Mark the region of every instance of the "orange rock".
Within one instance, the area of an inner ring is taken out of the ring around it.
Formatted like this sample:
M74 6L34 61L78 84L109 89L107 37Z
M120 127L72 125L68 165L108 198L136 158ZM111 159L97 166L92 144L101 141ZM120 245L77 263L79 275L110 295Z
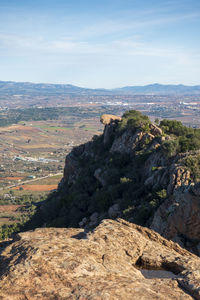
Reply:
M143 300L156 299L180 299L185 300L200 299L200 258L186 251L176 244L163 238L158 234L148 229L123 221L104 220L93 232L85 233L83 229L43 228L28 232L18 234L17 239L4 249L0 263L1 278L0 283L0 299L11 300L40 299L44 300L55 299L90 299L94 300L101 299ZM148 273L141 269L147 268L154 271ZM162 268L163 272L155 271Z
M102 124L107 125L111 123L111 121L116 121L114 120L121 121L122 118L118 116L110 114L103 114L100 119L101 123L104 123Z

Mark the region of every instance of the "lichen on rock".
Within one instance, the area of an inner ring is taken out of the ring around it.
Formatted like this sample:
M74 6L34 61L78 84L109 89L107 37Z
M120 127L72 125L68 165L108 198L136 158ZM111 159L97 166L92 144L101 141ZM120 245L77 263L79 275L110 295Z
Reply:
M83 229L43 228L28 232L20 233L12 243L4 249L0 263L0 269L4 271L0 280L0 299L5 300L46 299L121 299L125 300L152 299L189 299L200 299L200 259L180 247L175 243L166 240L151 230L120 220L115 221L111 220L104 220L94 231L86 233ZM154 270L152 278L146 278L143 274L145 269ZM156 274L156 270L164 270L160 271ZM170 276L165 275L169 271Z

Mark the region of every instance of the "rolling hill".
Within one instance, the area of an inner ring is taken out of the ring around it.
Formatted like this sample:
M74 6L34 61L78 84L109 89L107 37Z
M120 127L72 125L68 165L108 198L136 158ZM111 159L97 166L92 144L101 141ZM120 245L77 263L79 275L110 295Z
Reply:
M124 95L141 95L139 94L166 95L176 94L185 95L191 95L200 94L200 85L192 86L186 86L181 84L177 85L165 85L156 83L148 85L140 86L128 86L120 88L110 89L96 89L84 88L76 86L69 84L56 84L38 83L22 82L4 81L0 81L0 96L13 95L35 95L39 96L58 95L79 94L88 95L117 95L115 94Z

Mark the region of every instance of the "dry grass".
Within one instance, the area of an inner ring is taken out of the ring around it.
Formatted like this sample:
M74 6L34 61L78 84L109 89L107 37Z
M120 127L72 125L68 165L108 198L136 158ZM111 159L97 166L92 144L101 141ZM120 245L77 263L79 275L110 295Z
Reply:
M20 125L13 125L6 127L1 127L1 131L5 132L10 131L18 130L22 131L37 132L40 130L36 128L31 126L25 126L18 124Z

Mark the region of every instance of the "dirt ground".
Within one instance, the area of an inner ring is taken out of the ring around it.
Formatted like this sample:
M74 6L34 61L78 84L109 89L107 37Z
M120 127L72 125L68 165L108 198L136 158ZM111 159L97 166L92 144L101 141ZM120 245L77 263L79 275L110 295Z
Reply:
M11 181L14 180L12 181L21 180L25 177L3 177L1 178L0 179L0 180L5 181L3 180L7 180Z
M0 213L5 212L15 212L18 208L24 206L22 205L0 205Z
M57 184L54 184L50 185L27 185L19 186L12 188L15 190L20 190L18 189L23 188L23 190L36 191L50 191L56 189L57 189L58 184L57 186Z

